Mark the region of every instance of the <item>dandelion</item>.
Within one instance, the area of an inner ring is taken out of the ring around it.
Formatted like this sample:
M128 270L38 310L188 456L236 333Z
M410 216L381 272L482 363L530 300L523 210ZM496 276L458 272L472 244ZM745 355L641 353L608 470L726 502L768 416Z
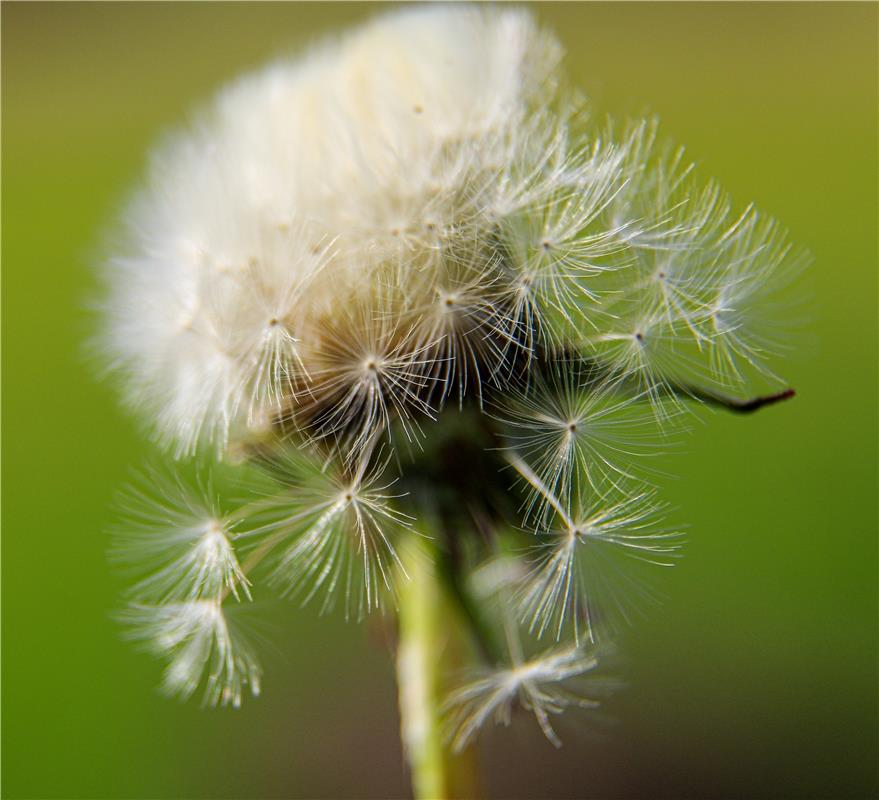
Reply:
M463 749L491 719L507 723L518 706L530 711L555 745L554 717L571 707L595 708L611 683L592 682L620 625L636 620L656 598L648 576L675 562L682 543L678 525L669 525L655 459L699 401L748 412L792 395L774 375L771 359L780 348L777 295L803 263L778 224L750 206L740 212L715 182L702 180L682 149L662 143L655 120L596 126L589 102L562 88L561 47L524 9L459 5L405 8L383 16L298 59L282 60L225 88L195 121L156 149L145 183L123 214L121 245L107 261L102 346L131 406L143 413L159 444L177 458L197 457L201 478L192 482L160 469L145 472L124 495L112 553L135 576L122 618L132 636L166 660L164 689L187 697L201 688L206 702L240 704L247 686L257 693L263 673L241 618L252 597L290 598L357 619L378 609L396 614L402 731L418 797L450 793L449 749ZM235 508L212 461L236 462L247 492ZM770 394L753 396L752 379L775 382Z

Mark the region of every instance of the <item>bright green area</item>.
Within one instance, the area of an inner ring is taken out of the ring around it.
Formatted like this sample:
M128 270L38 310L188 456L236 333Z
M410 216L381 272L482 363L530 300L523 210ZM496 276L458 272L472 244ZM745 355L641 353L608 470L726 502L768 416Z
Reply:
M513 731L489 735L483 753L489 790L496 796L868 797L876 794L877 706L877 4L558 5L537 9L568 47L570 76L606 110L621 115L647 110L742 202L752 200L784 221L815 257L786 374L800 394L795 401L748 419L706 414L681 454L669 459L665 492L692 533L687 558L668 578L664 608L633 627L622 648L629 688L611 704L616 723L603 741L584 735L576 723L561 723L567 747L555 753L524 719ZM83 349L102 238L124 194L137 178L151 143L226 80L284 50L372 13L366 5L204 4L4 4L2 8L3 438L2 688L3 796L13 798L329 797L398 796L407 791L399 747L388 620L358 627L291 607L276 610L263 697L235 713L166 701L155 692L159 666L121 641L110 615L122 584L105 563L106 530L114 491L151 450L136 423L119 411L112 387L99 383Z

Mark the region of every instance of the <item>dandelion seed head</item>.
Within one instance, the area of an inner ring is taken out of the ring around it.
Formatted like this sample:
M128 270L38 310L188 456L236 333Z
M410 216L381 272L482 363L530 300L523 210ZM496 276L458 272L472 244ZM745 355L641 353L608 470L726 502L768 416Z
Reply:
M655 599L646 573L675 562L682 540L676 527L667 527L652 457L664 450L691 398L747 410L736 398L757 378L775 382L771 359L780 349L778 289L790 283L803 261L778 224L751 206L739 211L715 181L702 179L683 148L662 142L655 119L598 125L589 102L564 86L560 44L523 9L488 5L425 5L395 9L296 58L283 59L234 82L154 152L145 181L124 211L119 245L107 262L102 349L124 384L127 403L144 414L160 443L178 458L238 460L263 468L239 509L222 509L211 480L187 481L152 470L126 493L112 553L136 575L124 619L131 635L166 659L165 690L188 697L202 686L206 702L239 705L246 686L258 693L261 670L236 618L259 581L275 594L355 617L396 604L398 582L408 580L399 539L427 530L440 543L455 585L472 597L506 636L507 654L452 694L448 706L454 747L465 747L489 719L508 722L515 705L533 712L546 737L558 744L550 719L571 705L593 707L596 699L575 686L597 666L596 648ZM525 654L523 634L555 642L549 651ZM493 651L476 612L468 615L482 651Z
M151 416L160 440L182 456L211 443L220 451L311 400L315 375L338 391L332 428L347 427L351 452L421 401L483 393L483 386L501 384L511 356L574 339L610 362L620 376L634 376L658 406L687 357L687 343L708 354L703 372L729 381L770 352L766 335L747 333L745 305L759 292L753 274L782 258L774 227L749 214L730 223L729 203L714 184L700 185L682 150L659 146L655 121L577 137L587 118L574 102L559 103L559 44L524 11L475 7L412 8L381 17L300 59L279 62L226 88L192 125L157 150L147 182L125 215L127 244L109 263L104 347L127 381L127 398ZM399 381L348 373L363 389L346 395L343 377L326 375L332 348L343 347L348 306L369 309L355 343L369 342L376 367L394 361ZM415 332L392 353L375 348L389 330Z

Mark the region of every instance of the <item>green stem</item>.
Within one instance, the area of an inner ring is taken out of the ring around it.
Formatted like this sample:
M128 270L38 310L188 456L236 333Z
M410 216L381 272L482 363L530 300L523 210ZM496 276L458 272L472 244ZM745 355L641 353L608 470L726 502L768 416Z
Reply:
M473 753L454 755L446 746L441 709L447 686L448 675L460 665L463 645L455 607L451 604L435 567L436 555L432 540L410 535L401 545L399 554L408 576L402 579L399 594L399 637L397 659L397 672L402 741L410 767L414 798L418 800L442 800L477 796Z

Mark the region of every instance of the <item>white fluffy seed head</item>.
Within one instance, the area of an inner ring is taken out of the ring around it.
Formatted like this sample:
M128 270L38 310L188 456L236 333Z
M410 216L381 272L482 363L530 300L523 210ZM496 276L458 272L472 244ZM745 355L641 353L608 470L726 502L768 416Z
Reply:
M263 462L275 483L267 496L224 516L211 492L155 475L129 494L116 554L140 571L127 617L133 633L167 658L166 688L188 696L204 681L207 702L240 702L244 684L258 689L260 671L249 647L229 621L229 596L248 600L251 576L262 567L279 593L331 606L340 594L348 615L360 616L394 594L394 577L404 575L394 544L417 513L429 518L441 503L450 525L528 529L537 547L494 561L493 587L505 596L510 665L483 675L451 699L455 746L464 746L488 717L507 719L514 702L532 710L551 741L550 715L577 701L568 687L596 665L582 645L630 615L648 595L636 571L644 563L670 564L679 546L678 534L657 526L655 494L639 484L663 423L679 412L683 396L722 401L757 375L772 378L765 361L777 347L774 293L801 264L777 224L750 208L739 214L714 182L700 183L683 150L660 145L654 120L640 121L620 131L593 126L581 101L559 91L560 46L522 9L494 6L412 6L390 13L299 58L275 63L223 90L192 124L157 149L145 185L123 215L124 243L109 260L102 344L111 364L124 375L128 401L148 415L160 442L181 457L212 447L215 454L243 453ZM518 520L495 502L498 459L506 459L525 495ZM509 631L519 623L536 635L569 636L574 643L525 659ZM410 471L395 448L402 438L417 445L433 430L438 436ZM445 402L455 402L470 425L442 425ZM394 494L382 472L391 465L413 496ZM249 549L240 566L232 545L238 539ZM494 454L466 464L473 446Z

